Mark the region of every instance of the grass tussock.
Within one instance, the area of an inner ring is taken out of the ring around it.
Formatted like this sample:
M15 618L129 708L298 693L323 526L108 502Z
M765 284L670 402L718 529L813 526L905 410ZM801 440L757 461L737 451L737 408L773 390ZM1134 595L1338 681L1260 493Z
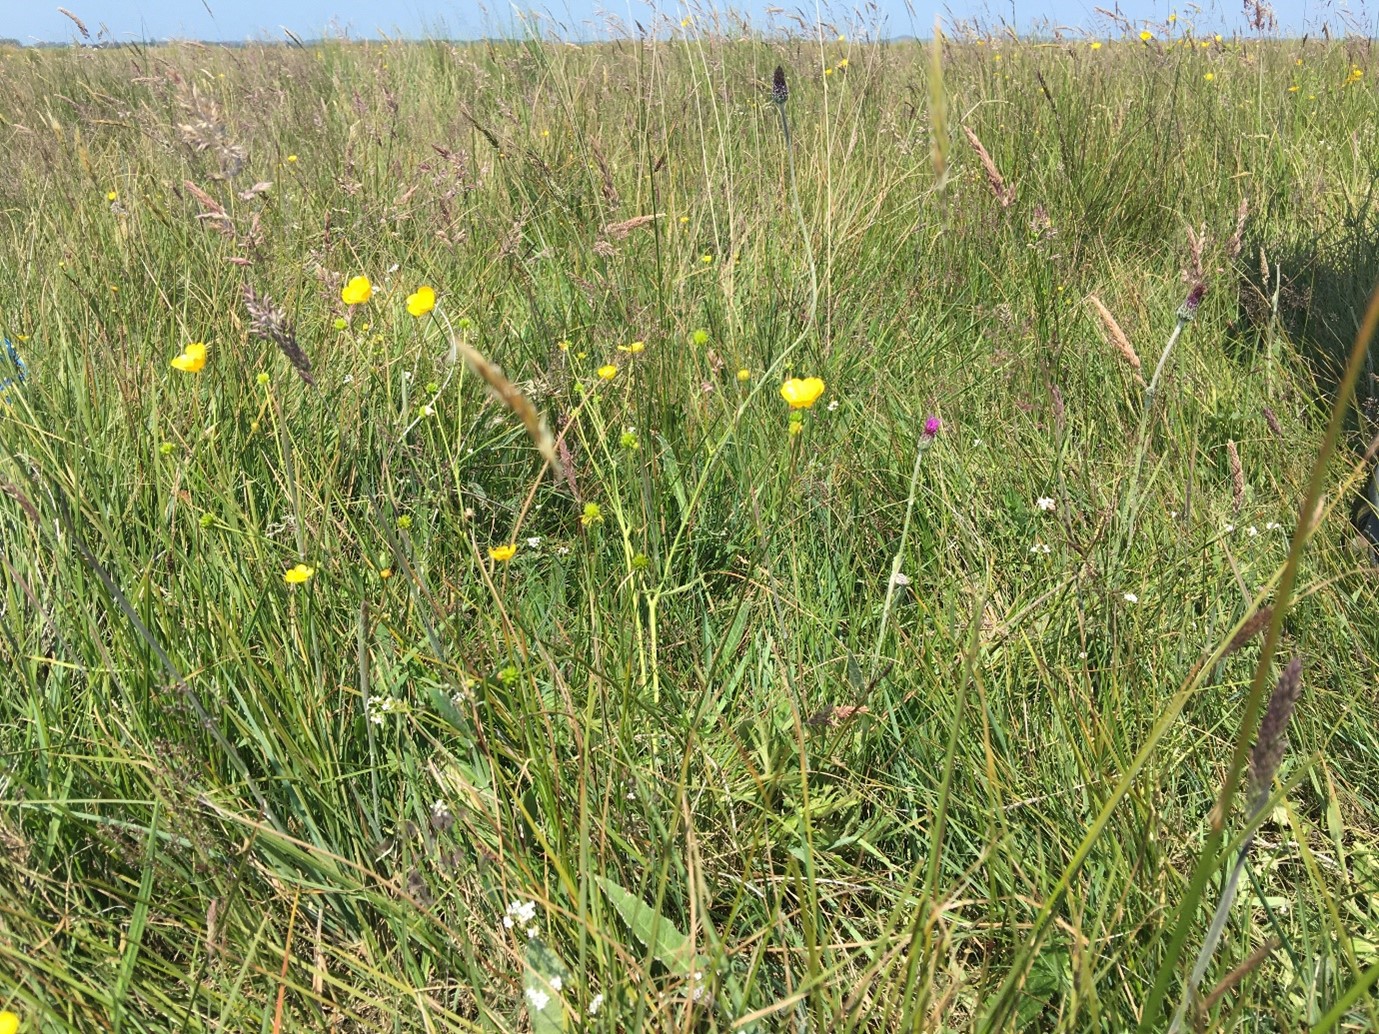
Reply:
M1159 1030L1358 1030L1379 1027L1378 621L1370 555L1347 547L1375 392L1354 338L1379 271L1374 210L1379 68L1366 41L1194 38L1174 24L1109 40L953 33L901 44L838 28L768 37L703 12L612 42L579 46L539 40L0 51L0 265L3 275L0 434L0 1005L30 1030Z

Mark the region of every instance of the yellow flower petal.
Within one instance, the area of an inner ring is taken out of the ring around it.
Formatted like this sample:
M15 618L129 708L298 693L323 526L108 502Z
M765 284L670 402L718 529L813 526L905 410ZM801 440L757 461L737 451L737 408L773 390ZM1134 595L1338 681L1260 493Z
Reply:
M0 1034L16 1034L19 1028L20 1022L20 1017L16 1014L10 1011L0 1011Z
M289 584L300 584L305 582L313 576L315 569L305 564L299 563L284 573L284 581Z
M516 544L507 544L489 548L489 554L492 559L499 562L506 562L511 560L515 554L517 549Z
M618 372L618 367L612 364L608 364L600 367L596 372L599 378L606 381L614 378Z
M185 346L183 352L172 359L170 364L177 370L189 373L196 373L201 371L205 365L206 361L207 346L202 342L194 342Z
M825 382L817 376L803 379L789 378L781 387L780 394L792 409L810 408L825 391Z
M360 275L352 278L341 291L341 298L347 305L356 305L365 303L372 297L373 287L368 277Z
M432 311L436 302L435 291L429 286L422 285L414 292L406 297L406 311L414 317L421 317Z

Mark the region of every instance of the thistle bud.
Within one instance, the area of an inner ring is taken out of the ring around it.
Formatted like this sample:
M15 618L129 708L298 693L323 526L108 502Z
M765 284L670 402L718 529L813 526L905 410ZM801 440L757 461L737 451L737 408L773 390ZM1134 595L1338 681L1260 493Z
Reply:
M1183 322L1189 322L1194 319L1205 292L1205 285L1199 282L1194 285L1186 299L1178 311L1178 319Z

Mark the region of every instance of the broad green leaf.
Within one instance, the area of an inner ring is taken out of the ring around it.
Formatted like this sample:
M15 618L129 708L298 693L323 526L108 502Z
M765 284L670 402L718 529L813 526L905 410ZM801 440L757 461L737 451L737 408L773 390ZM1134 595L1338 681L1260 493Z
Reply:
M558 955L540 940L533 938L528 941L524 977L524 1003L531 1019L533 1034L555 1034L566 1031L568 1013L564 1006L564 996L568 991L570 972Z
M695 972L703 970L707 964L706 957L695 955L690 938L678 930L673 923L637 897L606 877L598 876L596 880L634 936L650 951L651 955L673 972L688 978Z

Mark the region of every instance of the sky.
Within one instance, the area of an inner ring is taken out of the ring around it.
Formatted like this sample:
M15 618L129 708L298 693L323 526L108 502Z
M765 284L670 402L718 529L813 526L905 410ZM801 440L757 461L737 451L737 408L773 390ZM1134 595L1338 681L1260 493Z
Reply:
M285 28L303 40L345 34L353 38L404 37L470 38L520 35L524 30L516 8L546 12L545 23L561 25L560 35L566 38L606 35L607 15L616 15L625 24L650 25L659 11L675 25L691 6L670 0L497 0L399 0L383 4L369 0L61 0L95 34L105 29L105 38L121 41L165 40L169 38L220 41L285 38ZM1013 23L1022 30L1042 22L1106 33L1110 25L1094 9L1116 7L1133 22L1162 22L1176 12L1180 26L1193 22L1199 32L1244 30L1240 4L1221 0L1122 0L1018 0L871 0L870 5L883 17L884 35L930 35L935 17L982 18L986 24ZM1379 36L1379 0L1275 0L1272 6L1283 34L1319 33L1324 22L1335 35L1349 31ZM16 38L25 44L77 40L78 29L53 0L0 0L0 37ZM742 0L729 4L698 0L692 7L729 7L749 14L759 26L773 24L764 12L773 0ZM798 0L775 0L777 9L802 10L812 22L815 4ZM826 19L845 24L849 18L833 13L820 1ZM861 0L833 5L834 13L855 8ZM776 15L774 24L785 27L784 15Z

